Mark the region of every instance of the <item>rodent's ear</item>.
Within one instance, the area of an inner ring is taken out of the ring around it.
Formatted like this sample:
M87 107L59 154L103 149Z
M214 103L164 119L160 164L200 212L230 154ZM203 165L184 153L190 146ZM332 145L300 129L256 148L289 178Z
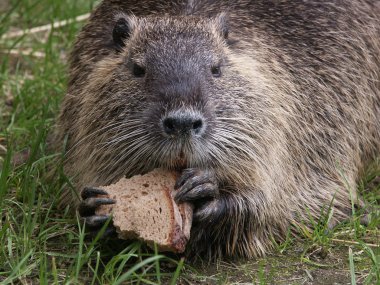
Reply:
M114 18L116 18L116 22L113 28L112 35L114 44L118 50L122 49L125 45L125 40L130 37L131 34L136 26L137 19L133 16L128 15L124 14L119 14Z
M228 21L228 17L227 13L223 12L222 12L215 17L214 22L218 31L223 38L226 39L228 38L229 28Z

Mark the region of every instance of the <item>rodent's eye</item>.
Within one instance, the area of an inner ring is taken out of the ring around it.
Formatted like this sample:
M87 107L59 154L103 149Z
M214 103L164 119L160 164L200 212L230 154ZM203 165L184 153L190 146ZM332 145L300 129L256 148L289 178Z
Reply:
M220 66L215 66L211 67L211 72L214 77L220 77L221 75L221 70Z
M135 63L133 65L133 75L136 77L143 77L145 74L145 68Z

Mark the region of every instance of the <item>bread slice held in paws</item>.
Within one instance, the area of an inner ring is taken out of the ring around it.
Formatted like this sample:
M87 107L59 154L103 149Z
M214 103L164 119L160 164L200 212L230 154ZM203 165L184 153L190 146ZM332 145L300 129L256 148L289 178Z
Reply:
M112 214L113 223L120 239L137 239L142 240L152 247L156 243L160 251L169 251L179 253L184 251L189 238L192 220L192 209L191 205L186 203L177 205L173 199L174 191L174 185L177 177L176 173L157 169L144 175L137 175L128 179L123 178L116 183L111 185L100 187L108 193L108 196L117 202L112 205L102 205L97 209L96 214L101 215Z

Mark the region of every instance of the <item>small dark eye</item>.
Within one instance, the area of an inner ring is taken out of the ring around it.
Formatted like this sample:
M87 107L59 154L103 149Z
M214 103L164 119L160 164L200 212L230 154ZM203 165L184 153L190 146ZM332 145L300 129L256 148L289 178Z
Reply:
M212 75L215 77L220 77L221 75L221 70L220 66L213 66L211 69Z
M134 65L133 63L133 75L136 77L143 77L145 74L145 68L144 68L139 65L135 63Z

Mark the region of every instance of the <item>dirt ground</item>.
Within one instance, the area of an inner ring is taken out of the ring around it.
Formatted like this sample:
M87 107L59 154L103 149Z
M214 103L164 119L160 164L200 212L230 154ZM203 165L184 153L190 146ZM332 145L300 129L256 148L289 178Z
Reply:
M180 279L182 284L289 284L317 285L338 284L351 284L351 277L349 269L348 247L344 246L337 246L326 250L321 248L314 249L314 252L304 253L304 244L299 244L292 247L282 254L275 254L259 259L251 261L242 261L220 262L212 264L196 264L192 269L187 269ZM361 257L362 252L356 252L355 265L356 284L373 284L364 282L369 272L368 268L370 267L366 259Z

